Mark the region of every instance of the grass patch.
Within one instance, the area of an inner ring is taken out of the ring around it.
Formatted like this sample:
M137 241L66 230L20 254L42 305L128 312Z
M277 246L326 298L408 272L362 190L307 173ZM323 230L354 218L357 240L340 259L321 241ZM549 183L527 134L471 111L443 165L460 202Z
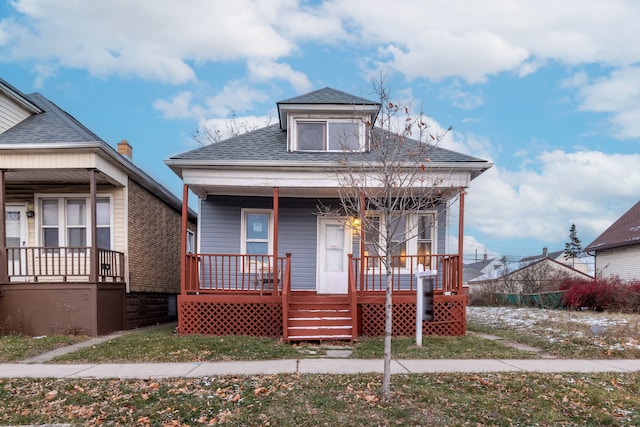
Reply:
M241 336L231 336L217 337L197 335L180 335L174 332L171 326L162 328L140 331L124 335L113 340L79 350L56 358L52 362L73 363L104 363L111 362L115 363L126 362L134 363L149 362L184 362L238 360L260 360L293 358L300 357L300 353L296 349L280 340L272 338L261 338Z
M30 424L63 423L90 425L269 425L292 426L341 425L505 425L560 425L567 426L640 425L640 373L590 374L574 374L497 373L493 374L446 374L400 375L392 376L392 401L384 406L378 399L382 377L378 375L325 376L321 375L274 375L182 379L134 380L31 379L0 379L0 424Z
M415 344L415 337L392 338L392 356L397 359L516 359L539 358L537 354L507 347L498 342L484 339L474 335L447 337L433 336L423 337L423 344L421 348ZM352 358L374 359L383 357L383 337L361 337L355 346Z
M59 335L40 337L31 337L19 335L8 335L4 336L0 336L0 363L14 362L23 360L62 347L70 345L87 340L87 336L65 335Z
M471 307L469 313L467 327L469 331L487 333L542 349L545 353L561 358L575 359L582 358L604 359L623 358L640 358L640 315L636 314L564 310L547 310L527 308L513 309L496 308L490 309ZM490 314L480 312L486 309Z

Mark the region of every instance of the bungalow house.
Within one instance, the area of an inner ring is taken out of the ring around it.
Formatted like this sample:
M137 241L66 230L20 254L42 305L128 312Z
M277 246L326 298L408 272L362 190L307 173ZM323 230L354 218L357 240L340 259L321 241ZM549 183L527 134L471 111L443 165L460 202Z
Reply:
M382 104L329 88L325 88L276 103L280 122L172 157L165 162L184 182L183 206L188 203L188 189L198 195L198 252L184 256L182 290L178 300L179 332L185 333L281 336L286 340L352 340L361 335L383 335L385 272L380 261L381 254L371 249L371 243L381 237L364 229L361 218L324 215L323 207L339 206L350 161L374 156L373 141L381 148L397 140L375 125ZM418 263L438 271L435 301L435 320L424 325L424 334L460 335L466 332L466 296L462 291L461 239L456 253L448 253L446 246L450 201L459 197L459 232L462 240L464 194L471 181L491 166L487 161L408 139L401 163L410 166L413 153L425 147L431 147L426 169L438 176L436 187L424 188L413 182L416 197L430 195L430 210L418 213L402 225L403 229L411 222L419 231L393 254L393 329L395 335L415 335L416 274ZM381 184L372 179L369 185L375 189ZM375 217L378 212L366 212Z
M37 93L26 95L0 78L0 215L6 219L0 223L0 333L23 333L33 335L76 333L94 336L117 330L165 322L177 317L177 295L180 289L180 233L187 228L195 232L195 213L187 211L184 217L191 225L182 227L182 202L132 162L132 147L123 140L116 150L51 101Z
M584 250L595 254L595 265L597 274L606 277L618 277L623 280L628 281L640 280L640 201L632 207L591 243Z

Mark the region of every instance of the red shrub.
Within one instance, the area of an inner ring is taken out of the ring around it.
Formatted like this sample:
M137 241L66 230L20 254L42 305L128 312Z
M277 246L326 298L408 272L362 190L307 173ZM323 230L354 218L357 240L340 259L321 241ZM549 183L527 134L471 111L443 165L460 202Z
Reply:
M628 311L638 311L640 308L640 282L625 283L616 277L614 278L597 278L594 280L574 280L570 279L563 282L561 288L566 291L563 297L563 306L574 309L585 308L600 311L605 310Z

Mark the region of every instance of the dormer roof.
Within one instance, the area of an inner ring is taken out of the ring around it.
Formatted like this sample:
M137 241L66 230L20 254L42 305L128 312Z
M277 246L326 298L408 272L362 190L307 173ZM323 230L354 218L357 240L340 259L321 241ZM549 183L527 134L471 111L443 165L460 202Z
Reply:
M381 106L380 103L346 93L326 86L325 88L317 90L295 97L284 100L277 103L279 120L281 129L287 129L287 114L294 112L301 113L328 113L333 112L340 113L351 112L349 113L358 112L366 114L371 114L375 119Z

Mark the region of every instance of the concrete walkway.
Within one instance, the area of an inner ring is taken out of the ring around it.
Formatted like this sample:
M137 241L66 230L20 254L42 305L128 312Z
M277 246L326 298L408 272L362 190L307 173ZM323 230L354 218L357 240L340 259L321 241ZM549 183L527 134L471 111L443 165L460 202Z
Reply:
M177 377L206 377L231 375L288 374L340 374L383 373L383 360L351 359L295 359L260 361L236 361L180 363L116 363L94 364L28 364L22 363L0 364L0 378L14 378L18 377L33 378L51 377L56 378L150 378ZM511 359L474 360L457 359L422 359L418 360L392 360L392 374L443 373L525 372L555 373L568 372L593 373L598 372L629 372L640 371L640 359L624 360L613 360Z

